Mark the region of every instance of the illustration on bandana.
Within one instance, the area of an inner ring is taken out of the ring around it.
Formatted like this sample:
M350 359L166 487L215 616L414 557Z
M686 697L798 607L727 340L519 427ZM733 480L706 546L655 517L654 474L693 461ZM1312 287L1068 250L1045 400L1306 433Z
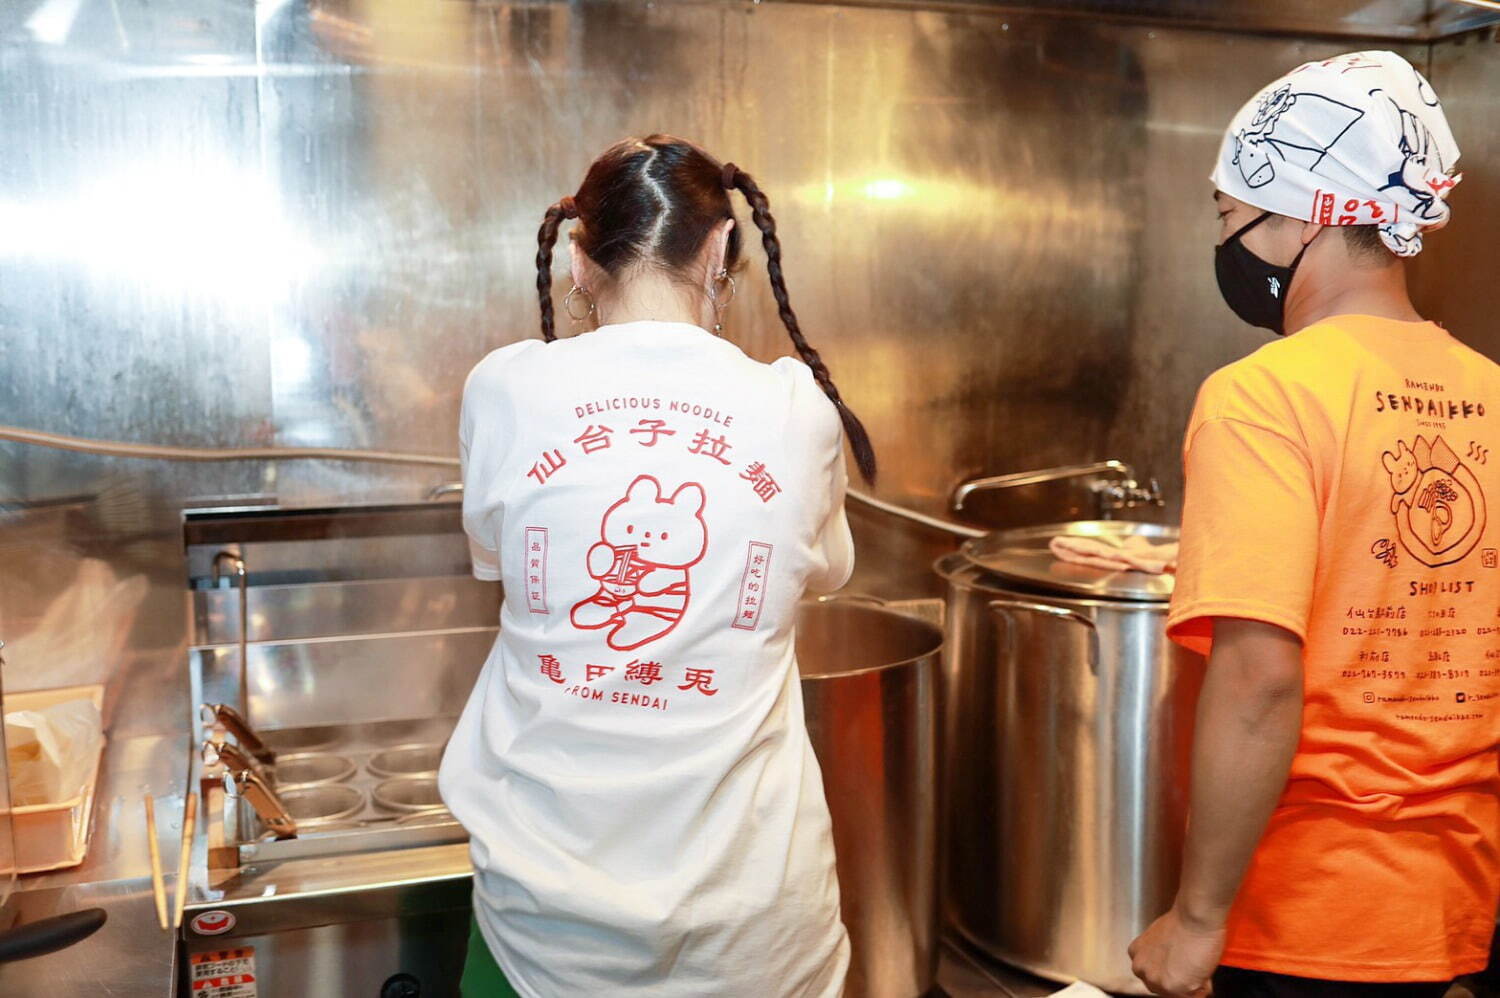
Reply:
M1264 187L1275 179L1277 161L1289 160L1309 170L1315 170L1322 159L1365 113L1361 110L1316 93L1294 92L1289 84L1261 97L1252 121L1235 135L1235 162L1247 186L1254 188ZM1299 103L1318 105L1320 113L1303 115L1304 127L1317 126L1321 134L1276 135L1283 116Z
M600 528L601 539L587 551L587 571L600 584L595 594L572 607L571 618L574 627L589 630L608 629L607 645L618 651L632 650L660 639L676 627L688 607L691 595L689 570L702 560L707 546L707 526L703 516L707 496L700 483L685 483L666 499L659 480L643 474L633 481L624 495L605 511Z
M1395 517L1398 537L1408 553L1423 565L1438 567L1462 561L1477 547L1485 532L1487 512L1485 498L1478 479L1440 435L1430 443L1419 435L1412 446L1400 440L1396 451L1383 453L1382 461L1392 488L1391 512Z
M1440 196L1457 184L1457 179L1446 175L1451 165L1443 163L1441 149L1428 128L1416 115L1402 108L1394 99L1387 97L1402 126L1399 147L1403 160L1400 169L1390 174L1380 191L1405 190L1414 204L1413 213L1427 221L1441 221L1443 210Z

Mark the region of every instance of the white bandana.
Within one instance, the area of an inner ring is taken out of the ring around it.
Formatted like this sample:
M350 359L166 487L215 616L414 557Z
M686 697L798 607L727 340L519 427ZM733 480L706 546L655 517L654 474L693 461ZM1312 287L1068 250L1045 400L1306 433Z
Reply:
M1460 155L1439 101L1428 81L1405 59L1389 51L1367 51L1306 64L1266 87L1239 111L1228 128L1212 178L1217 189L1251 205L1288 217L1330 225L1379 225L1383 243L1398 256L1413 257L1422 250L1422 229L1442 227L1451 215L1445 199L1462 176L1451 172Z

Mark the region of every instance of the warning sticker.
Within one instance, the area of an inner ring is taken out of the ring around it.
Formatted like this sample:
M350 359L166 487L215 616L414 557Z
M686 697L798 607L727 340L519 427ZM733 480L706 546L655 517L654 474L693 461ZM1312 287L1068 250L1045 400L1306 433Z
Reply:
M190 955L190 974L191 992L194 998L257 998L258 993L256 981L253 946L228 950Z

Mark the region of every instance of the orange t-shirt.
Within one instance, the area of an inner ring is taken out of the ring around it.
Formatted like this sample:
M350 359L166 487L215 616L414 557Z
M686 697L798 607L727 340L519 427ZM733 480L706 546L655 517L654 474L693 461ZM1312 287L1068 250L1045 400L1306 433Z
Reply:
M1305 977L1359 981L1438 981L1485 967L1500 897L1500 517L1500 368L1433 325L1343 315L1317 324L1213 375L1202 389L1186 442L1187 489L1180 566L1168 628L1172 639L1206 655L1218 616L1261 620L1297 633L1304 643L1305 701L1302 736L1287 786L1256 854L1231 916L1225 964Z

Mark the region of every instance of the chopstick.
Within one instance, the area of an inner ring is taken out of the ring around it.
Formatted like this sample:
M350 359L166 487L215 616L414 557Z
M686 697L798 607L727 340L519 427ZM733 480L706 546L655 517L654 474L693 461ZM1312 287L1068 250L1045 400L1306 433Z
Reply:
M152 871L153 890L160 929L168 930L167 903L157 833L153 797L148 793L144 798L150 856Z
M183 916L192 842L194 834L198 797L197 793L191 792L187 796L185 813L183 823L180 860L172 916L171 926L174 930L180 927Z

